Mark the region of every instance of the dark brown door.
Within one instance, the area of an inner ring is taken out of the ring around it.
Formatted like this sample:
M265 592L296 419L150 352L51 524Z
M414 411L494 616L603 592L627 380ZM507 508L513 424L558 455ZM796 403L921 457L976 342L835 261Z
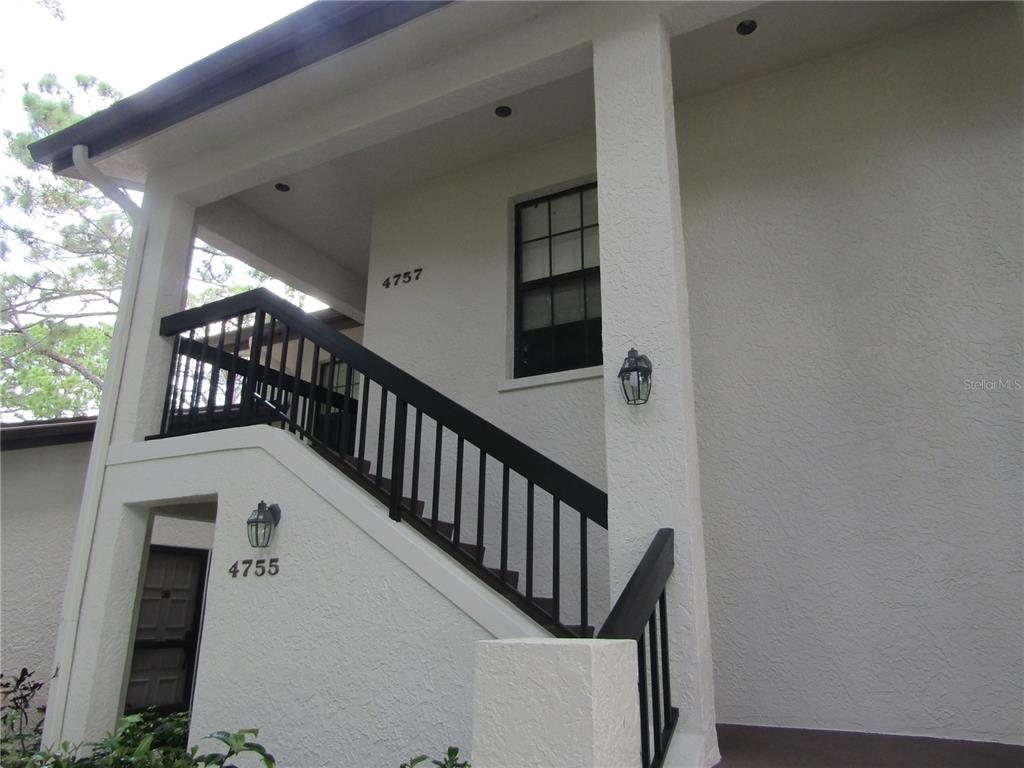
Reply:
M131 714L154 706L164 713L189 709L197 653L206 576L207 550L152 545L150 549L147 571L143 582L138 621L126 699L126 712Z

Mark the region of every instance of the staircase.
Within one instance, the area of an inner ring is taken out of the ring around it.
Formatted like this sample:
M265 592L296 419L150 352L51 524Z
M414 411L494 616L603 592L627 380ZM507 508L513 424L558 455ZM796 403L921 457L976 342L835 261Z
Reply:
M607 589L591 590L590 543L593 529L607 529L607 496L603 491L377 355L263 288L162 318L160 333L173 343L160 430L152 439L262 423L288 430L387 507L391 519L410 525L552 634L559 637L594 637L592 596ZM640 567L605 621L599 636L633 638L638 644L644 766L659 766L676 723L668 686L668 662L664 588L672 565L671 544L660 532ZM648 643L651 656L649 670L644 657Z

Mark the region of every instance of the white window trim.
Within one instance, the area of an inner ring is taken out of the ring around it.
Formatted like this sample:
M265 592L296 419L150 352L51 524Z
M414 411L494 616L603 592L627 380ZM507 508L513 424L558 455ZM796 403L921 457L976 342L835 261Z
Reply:
M499 383L497 388L499 392L507 392L584 380L599 378L603 375L603 365L587 367L554 372L527 377L507 379Z

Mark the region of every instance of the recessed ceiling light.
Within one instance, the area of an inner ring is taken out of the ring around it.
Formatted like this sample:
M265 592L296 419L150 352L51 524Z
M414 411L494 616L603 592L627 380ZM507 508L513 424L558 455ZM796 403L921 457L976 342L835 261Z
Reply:
M741 36L747 36L753 33L757 28L757 22L752 19L747 19L738 23L736 27L736 32Z
M278 191L283 192L287 192L291 190L290 185L282 182L277 182L279 183L275 183L274 188Z
M505 105L501 105L496 107L494 111L495 115L501 118L509 117L512 113L511 107Z

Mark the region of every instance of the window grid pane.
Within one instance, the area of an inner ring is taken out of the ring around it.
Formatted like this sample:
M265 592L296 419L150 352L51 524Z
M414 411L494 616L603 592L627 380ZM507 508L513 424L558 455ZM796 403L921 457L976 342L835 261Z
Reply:
M598 267L600 262L596 201L596 183L518 204L516 208L516 339L515 376L529 376L601 363L600 292Z

